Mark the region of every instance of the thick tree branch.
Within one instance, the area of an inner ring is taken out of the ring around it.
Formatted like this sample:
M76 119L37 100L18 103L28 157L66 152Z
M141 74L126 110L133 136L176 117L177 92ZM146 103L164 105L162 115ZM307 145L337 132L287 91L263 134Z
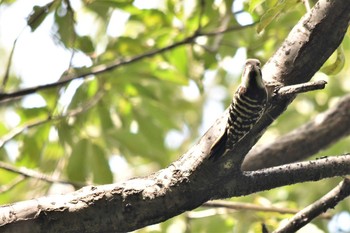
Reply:
M285 135L280 137L273 142L258 146L249 152L242 166L242 170L254 170L279 165L293 162L304 159L328 147L335 142L344 137L350 134L350 95L347 95L339 100L337 104L323 113L318 115L314 119L298 128Z
M329 209L335 207L340 201L344 199L350 195L350 179L344 179L341 183L320 199L314 203L305 208L298 213L292 218L290 219L286 225L282 226L272 233L282 233L295 232L304 226L316 217L325 212Z
M19 231L24 233L29 232L55 232L59 231L70 232L124 232L139 228L140 223L147 225L151 224L156 218L160 221L165 220L174 214L183 211L182 208L192 208L198 205L198 199L207 199L212 194L217 192L214 187L208 190L208 187L204 187L200 190L192 189L193 185L190 180L182 179L179 185L188 187L186 191L173 186L179 182L172 174L177 174L176 168L172 166L146 178L137 178L124 183L98 186L89 186L70 194L45 197L5 206L0 209L0 224L2 232L14 232ZM307 181L317 180L335 175L350 174L350 154L316 161L299 163L292 165L270 168L260 172L247 172L238 183L233 182L224 184L224 189L233 191L235 196L243 195L284 185ZM168 187L172 187L171 194L166 193ZM167 195L174 195L172 199L167 199ZM182 203L185 199L187 203L185 207ZM66 228L68 222L71 223L70 228ZM166 204L167 208L158 208ZM155 212L149 212L155 208ZM130 221L122 221L126 218ZM304 177L299 176L301 172ZM260 185L261 181L265 185Z
M312 162L311 166L301 163L302 166L292 165L275 169L271 168L266 170L242 173L234 169L236 164L241 161L263 132L273 122L272 118L277 118L285 109L294 97L280 98L271 107L247 136L238 143L233 154L225 156L215 162L207 159L211 146L225 126L227 119L227 110L223 115L189 151L168 167L145 178L137 178L118 184L86 187L71 194L40 198L35 200L16 203L0 208L0 219L3 232L24 231L29 228L31 232L55 232L59 231L72 232L111 232L130 231L148 225L160 222L198 206L212 198L244 195L293 183L318 180L328 177L350 174L350 159L349 155ZM350 18L350 4L346 4L341 0L320 0L311 11L306 14L291 32L282 46L264 67L263 76L271 83L283 86L307 82L339 45L346 31ZM165 205L168 208L158 208Z

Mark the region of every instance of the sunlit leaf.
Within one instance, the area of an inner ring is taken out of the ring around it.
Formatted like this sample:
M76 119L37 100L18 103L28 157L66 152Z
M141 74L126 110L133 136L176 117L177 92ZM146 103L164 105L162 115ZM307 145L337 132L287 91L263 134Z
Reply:
M339 73L343 68L345 64L345 55L342 46L340 46L334 53L334 54L336 57L335 61L333 63L329 64L326 64L330 62L328 62L325 63L325 67L324 65L321 69L321 71L324 73L328 75L335 75Z
M166 54L167 59L177 70L178 71L185 76L188 76L188 73L189 55L185 47L181 47L176 49L175 49Z
M28 27L29 25L31 29L33 31L34 31L39 27L49 13L53 12L52 11L57 5L59 1L52 1L43 6L34 6L32 11L27 20Z
M77 36L76 40L75 41L75 47L83 52L87 54L89 54L93 53L95 49L92 41L90 37L88 36L81 36L83 37Z
M57 125L56 127L59 139L60 142L63 147L69 145L69 146L73 146L74 144L74 142L79 135L75 135L73 131L72 130L73 128L68 124L64 121L60 121Z
M278 3L275 4L275 6L267 10L263 16L261 17L260 21L257 26L257 32L259 33L263 30L274 20L281 14L284 13L289 10L293 9L293 5L294 6L294 8L298 1L296 0L289 1L283 0L279 0Z
M73 181L84 182L86 181L88 172L88 162L87 164L90 143L85 139L83 139L74 145L76 146L74 146L68 161L67 170L67 174L69 179Z
M50 127L48 124L44 124L39 126L34 129L31 129L23 135L21 135L21 142L19 150L20 152L19 156L16 161L18 165L21 165L27 167L36 167L39 165L41 157L42 157L43 149L43 145L47 142L48 138Z
M75 22L74 21L74 12L70 5L62 4L56 9L55 14L55 21L57 24L57 33L60 39L60 42L64 44L64 46L68 48L72 48L75 42L76 37L77 37L74 26Z
M248 10L251 14L255 9L255 8L265 2L267 0L252 0L248 2L249 6L249 9Z
M108 160L107 160L105 151L99 146L95 144L90 144L88 154L88 162L90 166L89 166L92 172L93 176L93 181L98 184L111 183L113 182L113 176L111 170L109 166Z

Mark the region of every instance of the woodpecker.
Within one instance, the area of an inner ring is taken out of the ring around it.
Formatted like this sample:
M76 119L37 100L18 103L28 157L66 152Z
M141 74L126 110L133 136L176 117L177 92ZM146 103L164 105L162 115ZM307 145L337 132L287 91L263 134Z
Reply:
M218 137L216 141L212 145L209 157L209 159L217 160L221 156L227 152L225 151L232 149L234 145L246 135L260 118L264 112L267 100L267 91L263 81L260 66L261 64L259 60L255 59L247 59L242 76L241 83L233 96L233 100L229 108L229 115L226 127L222 135Z

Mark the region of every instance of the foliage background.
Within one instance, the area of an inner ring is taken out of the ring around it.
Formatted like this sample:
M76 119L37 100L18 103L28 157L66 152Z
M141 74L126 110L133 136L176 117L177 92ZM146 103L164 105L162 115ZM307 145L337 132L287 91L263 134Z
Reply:
M4 43L8 35L5 27L0 26L0 72L2 92L12 92L22 88L53 82L64 79L71 75L75 76L121 62L127 63L110 70L87 76L56 88L46 89L24 98L3 102L0 107L0 114L3 119L0 123L0 160L18 167L26 167L49 175L54 178L89 184L102 184L121 181L131 177L146 175L165 167L187 150L214 121L230 103L232 94L239 83L240 73L246 57L257 57L264 64L279 46L292 28L307 11L307 7L300 1L267 0L239 1L161 0L157 1L109 0L57 0L53 1L31 1L27 12L18 13L17 19L29 25L18 29L18 37L11 40L14 46ZM332 56L314 78L327 80L328 84L325 90L299 95L285 113L272 125L259 142L264 143L272 140L303 124L331 106L350 90L349 67L350 39L348 33L337 53ZM271 230L289 215L270 213L200 208L157 225L146 227L138 232L213 232L259 232L263 221ZM236 201L301 209L316 200L338 183L338 178L314 183L300 184L233 199ZM0 169L0 203L4 204L54 193L60 193L72 190L72 186L25 178L18 174ZM0 7L0 25L10 24L6 20L6 12L18 10L25 0L2 0ZM49 57L40 56L46 48L39 43L25 40L44 32L54 42L58 50L48 51ZM314 156L336 155L349 152L349 137ZM318 219L308 226L317 228L321 232L326 232L328 221ZM333 213L349 209L350 203L346 201L337 206ZM26 61L32 70L29 76L25 71L21 56L30 57ZM37 78L35 74L43 71L48 78ZM27 46L32 48L30 55L21 53ZM171 45L175 45L154 54L149 53Z

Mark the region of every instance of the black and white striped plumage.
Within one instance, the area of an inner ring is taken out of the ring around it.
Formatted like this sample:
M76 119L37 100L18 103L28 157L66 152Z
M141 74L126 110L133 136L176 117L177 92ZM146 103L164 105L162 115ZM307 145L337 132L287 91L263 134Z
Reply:
M267 92L262 77L260 66L260 61L256 59L247 59L242 76L242 80L240 85L234 95L233 100L229 108L229 115L225 131L223 133L212 145L209 158L217 159L225 153L225 151L230 149L250 131L255 124L260 118L264 111L267 99Z

